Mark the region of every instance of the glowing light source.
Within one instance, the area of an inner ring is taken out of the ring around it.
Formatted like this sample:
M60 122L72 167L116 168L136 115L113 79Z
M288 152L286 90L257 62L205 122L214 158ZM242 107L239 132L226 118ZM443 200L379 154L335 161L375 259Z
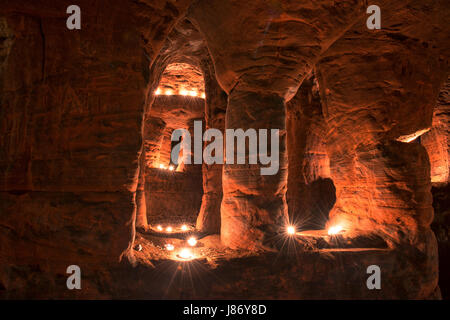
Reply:
M170 165L169 168L170 171L173 171L174 170L174 166L172 165Z
M430 130L430 128L428 128L420 130L408 135L404 135L397 138L396 140L402 142L409 143L413 141L422 135Z
M170 244L166 244L165 246L166 250L171 251L175 250L174 249L174 245Z
M191 246L195 246L197 243L197 239L194 237L190 237L188 240L188 244Z
M181 228L182 231L187 231L188 229L187 225L182 225Z
M328 229L328 233L329 235L333 235L337 234L343 230L342 226L338 225L334 226L333 226Z
M189 93L187 90L183 89L181 90L180 91L180 95L187 96Z
M162 92L160 88L159 88L155 91L155 95L161 95Z
M173 95L173 91L174 90L169 89L165 90L165 95Z
M157 228L159 231L162 231L163 229L161 225L158 225Z
M189 94L190 96L194 97L198 96L198 92L194 90L192 91L190 91Z
M194 258L193 257L193 255L190 249L185 248L181 250L178 255L179 258L184 259L186 260Z
M206 97L205 93L202 93L201 96L204 100Z
M168 232L172 232L173 230L174 229L170 226L166 228L167 233Z
M289 235L294 235L296 232L296 230L294 226L288 226L286 230Z
M165 168L164 164L160 164L159 167L161 169L165 169Z

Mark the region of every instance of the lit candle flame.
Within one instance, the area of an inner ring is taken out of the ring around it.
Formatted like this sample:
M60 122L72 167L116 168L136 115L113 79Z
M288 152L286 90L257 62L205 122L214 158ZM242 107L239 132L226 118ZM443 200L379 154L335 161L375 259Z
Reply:
M171 251L175 250L174 249L174 246L171 244L166 244L165 246L166 250Z
M174 229L170 226L166 228L167 233L168 232L172 232L173 230Z
M173 171L174 170L174 166L172 165L170 165L169 168L170 171Z
M287 233L290 235L294 235L296 232L296 230L294 226L288 226L287 229Z
M188 228L187 225L182 225L181 228L182 231L187 231Z
M162 231L163 229L161 225L158 225L157 228L159 231Z
M162 92L160 88L159 88L155 91L155 95L160 95Z
M195 246L197 243L197 239L194 237L190 237L188 240L188 244L191 246Z
M173 91L171 89L167 89L165 92L165 95L170 95L168 96L173 95Z
M343 230L342 226L338 225L334 226L333 226L328 229L328 233L329 235L333 235L337 234Z
M191 259L193 256L191 250L190 250L186 248L182 249L179 253L178 256L183 259Z

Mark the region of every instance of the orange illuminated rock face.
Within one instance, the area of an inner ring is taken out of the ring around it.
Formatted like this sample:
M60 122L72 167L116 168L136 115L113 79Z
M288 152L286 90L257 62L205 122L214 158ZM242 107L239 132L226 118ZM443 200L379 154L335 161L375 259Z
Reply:
M436 105L434 110L433 121L431 130L423 135L421 139L421 142L427 150L430 159L431 171L431 180L433 184L445 184L449 182L450 177L449 173L450 159L450 111L450 81L448 78L446 83L442 88Z
M193 121L204 119L205 103L203 98L178 95L158 95L153 103L144 123L144 144L143 155L145 168L143 172L144 177L143 188L145 196L145 212L147 223L152 224L164 222L174 222L195 224L199 212L203 194L202 183L202 165L175 165L171 160L172 143L171 138L173 130L182 129L193 130ZM179 73L177 83L183 83L183 73Z
M404 20L393 13L384 17L385 28L403 21L406 29L399 28L398 33L403 35L404 41L393 42L391 33L383 30L373 33L360 33L366 27L363 21L357 24L329 48L317 65L317 74L328 127L327 146L331 169L331 177L336 187L337 202L331 213L330 225L339 223L363 232L372 231L383 233L394 242L413 241L423 228L428 228L433 218L429 161L425 148L415 140L408 143L399 141L398 137L407 136L431 127L433 108L442 82L445 78L446 63L439 59L439 49L423 51L424 44L410 42L411 32L423 42L435 43L440 40L432 33L427 34L415 24L411 16ZM425 72L431 66L437 70L432 75ZM410 61L417 61L413 66Z
M222 180L222 176L223 164L210 164L203 163L203 195L201 207L196 223L196 227L200 231L211 234L219 234L221 226L221 214L220 209L223 195ZM217 82L212 62L208 59L203 61L202 67L205 78L205 88L208 94L206 101L205 124L206 128L213 128L224 131L225 125L225 117L227 105L227 96Z
M203 192L202 187L202 177L201 166L198 166L197 170L187 172L179 172L157 169L147 169L146 174L145 194L146 198L146 211L148 223L154 226L161 223L166 224L179 224L188 223L194 226L201 206Z
M74 298L81 295L91 294L98 297L104 296L98 289L93 276L97 270L103 270L132 258L136 204L136 193L139 164L138 158L142 144L142 123L149 64L155 59L167 35L186 10L188 1L156 1L124 2L122 6L111 6L110 1L78 1L77 5L82 8L82 28L79 32L66 30L66 7L53 1L20 1L0 3L0 118L0 223L2 227L0 234L0 294L2 298L15 297L37 297L56 292L58 296ZM74 263L80 265L86 277L84 293L68 291L65 287L66 268Z
M0 298L59 298L162 297L166 276L150 286L136 279L153 279L159 266L173 265L151 256L136 262L134 248L136 233L157 222L191 223L202 233L215 234L217 242L204 242L227 253L210 270L228 281L223 285L207 279L208 287L186 296L194 298L439 298L437 242L429 227L433 219L431 185L438 198L434 208L439 214L435 226L439 240L447 242L449 158L449 111L447 3L439 0L434 7L420 1L378 1L382 11L382 30L367 30L366 1L315 1L155 0L123 1L112 7L109 1L76 1L82 10L82 30L67 31L65 8L51 0L33 1L20 0L0 3ZM158 168L170 166L171 134L177 128L193 129L193 120L203 120L203 128L232 129L280 129L280 170L273 176L261 176L260 165L183 165L172 172ZM274 263L279 254L278 233L290 220L298 228L319 229L338 225L361 238L375 234L390 247L333 252L333 263L329 264L330 253L300 251L299 258L284 255L281 264ZM354 266L366 276L364 266L370 263L386 266L389 291L368 292ZM84 291L69 291L65 286L67 265L82 265ZM354 281L340 297L336 295L335 287L347 288L340 278ZM337 278L324 281L324 275L336 272ZM238 251L247 255L227 259ZM179 297L177 289L172 290L169 297Z
M335 202L335 190L333 182L330 178L330 165L326 145L326 124L322 109L318 84L313 76L304 80L295 97L288 102L286 119L287 127L288 175L287 198L290 222L302 230L317 229L323 229L328 219L328 215Z
M183 63L172 63L166 67L162 75L158 88L160 94L180 95L187 96L201 97L205 94L203 75L199 69L189 64Z

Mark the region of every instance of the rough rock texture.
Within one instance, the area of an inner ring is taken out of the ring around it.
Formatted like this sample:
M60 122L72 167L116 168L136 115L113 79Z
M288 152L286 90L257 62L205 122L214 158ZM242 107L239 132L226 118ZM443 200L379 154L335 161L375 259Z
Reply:
M66 27L68 1L20 1L1 2L0 106L0 229L0 281L8 296L23 297L39 297L38 292L51 292L64 277L68 265L79 264L87 276L122 260L130 251L134 237L135 199L142 136L141 132L149 63L153 61L170 29L187 8L188 1L128 1L119 6L112 6L110 1L77 1L82 10L82 30L70 32ZM86 291L95 292L101 297L99 289L86 283Z
M146 172L145 177L146 181L145 188L147 220L149 224L154 225L165 223L169 223L181 224L185 223L194 224L199 213L203 194L202 185L202 173L200 169L194 172L178 172L149 168Z
M443 299L450 299L450 275L447 271L450 267L450 184L445 185L441 185L432 188L433 200L433 205L435 214L435 218L431 226L436 236L438 242L439 260L439 285L441 289Z
M204 35L215 66L217 79L222 87L229 95L225 128L280 129L280 170L275 176L263 176L259 175L260 165L225 165L223 177L223 199L221 209L221 233L222 241L231 247L254 248L262 248L278 229L287 222L286 192L287 162L285 148L285 100L291 98L297 90L302 80L310 71L319 54L325 49L351 25L362 13L363 2L351 1L336 6L331 2L326 3L289 1L267 3L262 1L250 2L212 0L214 1L199 1L191 6L189 16Z
M211 234L220 233L221 221L221 217L220 210L223 192L222 191L222 176L223 164L213 164L209 165L203 162L203 195L201 208L197 218L196 227L199 231ZM205 119L206 129L212 128L220 130L223 134L225 126L225 118L227 103L227 96L217 83L213 66L210 60L202 61L203 72L205 77L205 89L208 94L206 98L206 110Z
M431 174L431 182L434 184L447 184L450 180L449 170L450 166L450 79L447 79L447 81L441 89L437 103L434 109L432 128L421 137L421 143L426 149L430 158Z
M382 7L382 29L369 31L365 25L367 1L297 0L276 1L200 0L125 0L111 6L111 1L76 1L82 9L82 30L70 31L65 26L68 1L20 0L0 3L0 298L340 298L439 298L437 244L429 227L433 217L430 176L440 179L445 172L442 156L445 144L438 127L431 129L430 136L413 140L432 127L433 110L439 93L448 76L449 40L449 10L447 1L395 0L376 2ZM280 129L280 171L275 176L260 176L260 165L203 166L203 204L200 165L181 168L183 172L150 174L156 162L169 162L170 146L167 142L175 121L191 130L193 119L204 119L208 127ZM326 226L341 222L350 235L376 235L388 244L388 248L359 248L310 251L302 249L285 257L279 244L287 241L277 233L288 222L287 192L292 217L306 217L316 210L313 195L331 190L330 177L336 189L336 202ZM199 242L212 256L193 262L206 271L194 276L205 286L195 289L183 283L188 270L177 261L158 258L164 251L153 238L145 245L147 252L134 252L135 226L144 227L162 211L171 219L187 212L192 224L198 211L197 228L210 233L220 231L220 240ZM433 228L442 240L447 233L448 189L434 189L437 218ZM177 96L156 96L158 85L176 90L201 87L200 70L205 80L206 108L203 99ZM367 266L379 264L385 273L382 291L369 291L365 285ZM82 268L84 290L66 290L66 268L75 263ZM307 82L313 70L318 82L322 112L313 85ZM178 72L189 69L191 76L177 84ZM199 104L204 115L192 116L189 108ZM330 164L330 174L324 160L322 131ZM168 196L160 204L150 190ZM195 182L195 197L186 194ZM437 122L443 113L437 108L434 114ZM198 170L194 181L189 170ZM167 190L177 191L171 198ZM324 179L330 188L322 188Z
M427 150L430 159L433 202L435 217L431 226L437 238L439 251L439 267L440 271L439 280L439 284L444 299L450 299L450 275L445 270L450 270L450 209L449 158L449 148L450 137L449 133L450 111L450 95L449 78L441 89L433 117L433 125L432 129L421 137L421 142Z
M177 129L187 129L193 132L193 122L204 118L205 101L201 98L187 97L178 95L174 96L167 96L161 95L156 98L146 118L144 128L144 150L146 170L144 174L145 184L144 188L147 222L151 224L166 222L172 218L176 221L195 223L200 207L203 192L202 187L202 166L194 164L176 166L172 164L171 157L172 144L171 139L172 132ZM166 86L170 85L174 88L184 81L180 75L173 81L165 80ZM174 171L167 170L169 165L173 165ZM159 169L161 164L164 169Z
M330 176L330 166L325 143L326 125L322 109L317 82L313 77L304 80L295 97L287 103L286 126L287 133L288 167L287 201L290 222L300 230L323 229L328 219L328 215L336 200L334 186Z
M430 127L434 106L442 81L446 78L447 62L441 56L447 48L439 45L445 32L437 26L435 31L419 26L427 13L433 17L432 21L439 21L443 15L435 8L431 9L420 2L413 1L410 6L396 10L395 5L383 11L383 29L367 33L365 20L361 20L327 51L317 65L317 73L328 127L327 146L331 168L331 176L337 190L337 202L330 215L329 225L340 224L349 229L382 233L393 242L410 241L415 243L424 229L428 228L433 218L433 211L431 205L429 161L425 149L416 141L407 143L409 137Z
M161 79L159 83L159 88L162 94L168 93L173 94L189 95L202 96L204 93L204 85L203 76L202 72L195 67L189 64L183 63L172 63L167 66L162 75Z

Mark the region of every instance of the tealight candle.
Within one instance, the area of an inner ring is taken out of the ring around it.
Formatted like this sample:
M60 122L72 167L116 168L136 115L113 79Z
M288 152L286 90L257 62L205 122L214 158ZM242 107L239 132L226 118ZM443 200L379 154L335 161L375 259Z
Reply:
M188 244L191 246L195 246L197 243L197 239L194 237L190 237L188 240Z
M296 231L294 226L288 226L287 228L287 232L289 235L293 235L297 232Z
M343 230L342 226L338 225L334 226L333 226L328 229L328 233L329 235L333 235L337 234Z
M174 245L170 244L166 244L165 246L166 250L171 251L175 250L174 249Z
M173 228L169 226L169 227L166 228L167 233L168 232L172 232L173 230Z
M161 225L158 225L157 228L159 231L162 231L163 229Z
M191 250L190 250L186 248L182 249L179 253L178 256L183 259L191 259L193 256Z
M187 225L182 225L181 228L182 231L187 231L188 229Z

